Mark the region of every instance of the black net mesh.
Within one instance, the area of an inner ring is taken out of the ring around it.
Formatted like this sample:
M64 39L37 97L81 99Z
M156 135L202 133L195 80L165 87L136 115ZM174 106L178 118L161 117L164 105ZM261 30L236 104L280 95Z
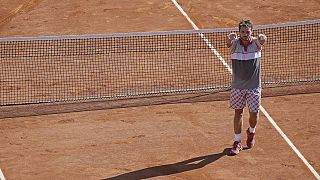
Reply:
M232 78L228 69L231 64L229 52L225 45L225 36L231 32L237 32L237 29L214 29L199 31L185 31L150 33L138 33L111 35L23 38L0 39L0 105L25 104L32 103L70 101L106 98L114 99L124 97L170 94L205 91L218 92L229 90ZM265 26L255 28L254 35L261 33L268 35L268 40L262 51L262 72L261 76L264 88L289 86L294 84L319 82L320 78L320 56L319 52L320 46L320 21L305 22Z

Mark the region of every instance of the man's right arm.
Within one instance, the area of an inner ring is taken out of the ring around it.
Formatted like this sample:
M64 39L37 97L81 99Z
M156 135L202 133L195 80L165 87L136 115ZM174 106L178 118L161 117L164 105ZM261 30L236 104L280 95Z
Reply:
M237 37L237 34L235 33L230 33L230 34L226 36L226 44L229 49L232 45L232 44Z

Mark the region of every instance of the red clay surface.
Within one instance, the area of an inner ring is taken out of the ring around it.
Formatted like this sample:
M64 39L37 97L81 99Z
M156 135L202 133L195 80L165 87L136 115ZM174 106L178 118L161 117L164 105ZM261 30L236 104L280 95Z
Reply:
M147 178L158 179L313 179L315 178L261 113L257 133L257 145L252 150L246 150L234 157L225 156L232 143L233 134L232 125L233 111L228 108L228 101L214 101L210 102L200 102L169 104L63 113L0 119L0 166L7 179L143 179ZM155 0L146 2L141 0L134 1L70 1L66 2L38 1L17 1L1 0L0 13L0 37L11 37L49 35L116 33L122 32L191 29L190 25L170 1ZM256 24L264 24L306 20L320 18L319 1L287 1L241 1L241 5L234 1L183 1L182 6L200 28L227 27L235 27L240 18L249 18ZM263 98L263 105L270 114L315 169L320 173L320 147L319 143L320 135L317 131L320 127L320 93ZM44 105L34 106L16 107L20 111L30 111ZM248 127L246 111L244 128Z

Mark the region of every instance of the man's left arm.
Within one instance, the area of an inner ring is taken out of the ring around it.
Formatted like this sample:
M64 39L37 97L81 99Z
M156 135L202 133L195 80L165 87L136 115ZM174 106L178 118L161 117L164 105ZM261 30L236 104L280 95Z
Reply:
M254 40L253 40L260 51L262 50L262 47L264 43L265 43L267 38L266 35L262 34L259 34L258 37L254 37Z
M267 38L268 37L264 34L259 34L258 36L258 40L261 45L262 45L266 42Z

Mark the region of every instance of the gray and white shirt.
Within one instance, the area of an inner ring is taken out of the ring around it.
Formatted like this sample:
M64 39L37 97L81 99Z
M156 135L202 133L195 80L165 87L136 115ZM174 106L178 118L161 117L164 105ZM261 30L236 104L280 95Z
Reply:
M262 46L257 38L255 37L250 39L248 46L244 46L240 38L235 39L232 44L230 48L231 57L232 61L232 88L239 89L249 89L260 88L261 86L260 66L261 54Z

